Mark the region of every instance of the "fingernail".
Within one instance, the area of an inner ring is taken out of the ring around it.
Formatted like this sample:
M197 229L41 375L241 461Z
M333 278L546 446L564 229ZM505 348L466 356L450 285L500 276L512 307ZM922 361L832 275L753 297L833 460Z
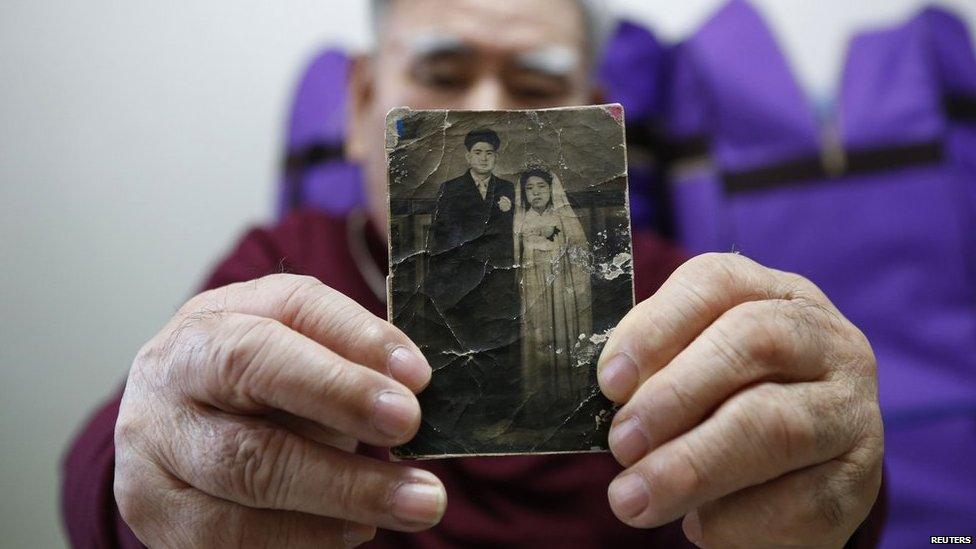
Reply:
M407 523L430 525L436 524L441 518L446 506L446 495L442 486L414 482L401 485L394 494L392 513L398 519Z
M387 436L399 439L413 426L416 409L411 399L404 395L394 391L385 391L377 396L374 404L373 415L373 426L380 432Z
M603 392L613 400L620 402L626 399L635 389L639 379L639 373L636 365L625 353L618 353L607 362L598 372L598 381Z
M376 530L375 527L349 521L346 521L344 525L343 538L346 545L352 547L357 546L371 540L375 537Z
M701 542L702 532L700 518L697 510L687 514L683 522L683 530L688 540L697 546Z
M649 498L645 481L639 473L630 473L616 478L609 486L609 498L612 508L623 518L634 518L648 506Z
M609 445L612 452L621 464L625 466L631 465L644 456L649 450L648 440L637 417L632 417L611 428L609 435Z
M390 355L388 367L392 377L401 383L412 389L418 389L424 386L429 382L431 375L431 369L425 358L415 351L403 346L399 346L394 349Z

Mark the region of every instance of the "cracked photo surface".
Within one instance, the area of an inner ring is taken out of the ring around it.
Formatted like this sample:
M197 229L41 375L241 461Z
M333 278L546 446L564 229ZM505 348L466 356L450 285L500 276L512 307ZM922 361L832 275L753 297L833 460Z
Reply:
M464 111L393 109L387 116L386 146L388 155L390 272L387 283L389 319L419 345L434 370L430 385L419 394L423 421L415 439L391 452L398 459L462 456L605 451L613 405L600 394L595 375L597 359L614 326L634 305L623 108L618 104L528 111Z

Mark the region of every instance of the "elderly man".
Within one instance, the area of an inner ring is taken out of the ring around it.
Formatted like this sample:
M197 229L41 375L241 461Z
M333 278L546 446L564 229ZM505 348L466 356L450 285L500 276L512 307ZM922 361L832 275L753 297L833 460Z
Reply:
M76 442L68 462L64 507L72 541L85 546L326 546L355 545L374 538L379 546L680 546L686 538L702 547L868 545L879 520L873 508L881 482L882 428L877 402L875 364L868 342L811 282L734 255L703 255L676 268L679 256L649 234L635 233L635 278L639 303L619 324L599 361L598 376L604 394L622 404L609 435L613 455L501 458L388 463L377 449L409 440L422 420L415 394L429 382L431 370L416 345L383 319L381 292L369 286L384 266L385 186L384 115L392 107L498 109L583 104L600 100L588 80L603 28L589 2L566 0L397 0L377 3L377 50L353 68L348 153L364 165L370 200L368 213L341 219L301 212L273 228L250 232L206 284L135 357L121 400L100 411Z

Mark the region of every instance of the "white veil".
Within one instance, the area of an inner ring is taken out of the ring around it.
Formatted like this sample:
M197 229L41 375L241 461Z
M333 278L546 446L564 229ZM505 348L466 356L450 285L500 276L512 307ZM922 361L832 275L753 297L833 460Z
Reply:
M584 231L577 215L571 206L564 188L557 174L551 170L552 182L550 187L552 207L560 223L560 229L573 254L581 252L589 253L589 245ZM514 256L516 264L521 264L521 239L526 213L530 207L528 204L523 204L523 185L521 174L516 184L515 195L515 207L513 224L514 238ZM578 251L571 250L576 247Z
M591 307L592 303L591 274L593 270L593 255L581 222L577 213L573 210L561 181L554 172L549 172L552 176L552 182L550 186L552 209L557 221L559 230L553 239L560 244L561 254L558 264L565 277L566 284L572 288L572 305L576 310L578 335L590 336L592 329ZM529 205L524 203L522 191L522 178L520 174L515 193L515 213L513 223L514 256L516 265L522 267L527 259L523 257L522 241ZM526 312L525 287L521 290L523 303L523 316Z

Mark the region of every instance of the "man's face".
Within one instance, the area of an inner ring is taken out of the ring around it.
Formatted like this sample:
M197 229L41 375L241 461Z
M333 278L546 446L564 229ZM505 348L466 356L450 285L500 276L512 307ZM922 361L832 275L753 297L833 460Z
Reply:
M529 109L587 104L598 101L590 84L586 52L585 21L575 2L570 0L397 0L392 3L373 57L354 65L350 90L351 112L347 148L350 158L364 165L371 214L375 222L385 224L386 204L386 164L384 142L385 116L390 109L401 106L423 109ZM484 159L484 164L494 167L494 159Z
M478 175L485 176L491 174L494 169L496 161L496 152L491 144L483 142L477 142L466 154L466 159L471 169Z

